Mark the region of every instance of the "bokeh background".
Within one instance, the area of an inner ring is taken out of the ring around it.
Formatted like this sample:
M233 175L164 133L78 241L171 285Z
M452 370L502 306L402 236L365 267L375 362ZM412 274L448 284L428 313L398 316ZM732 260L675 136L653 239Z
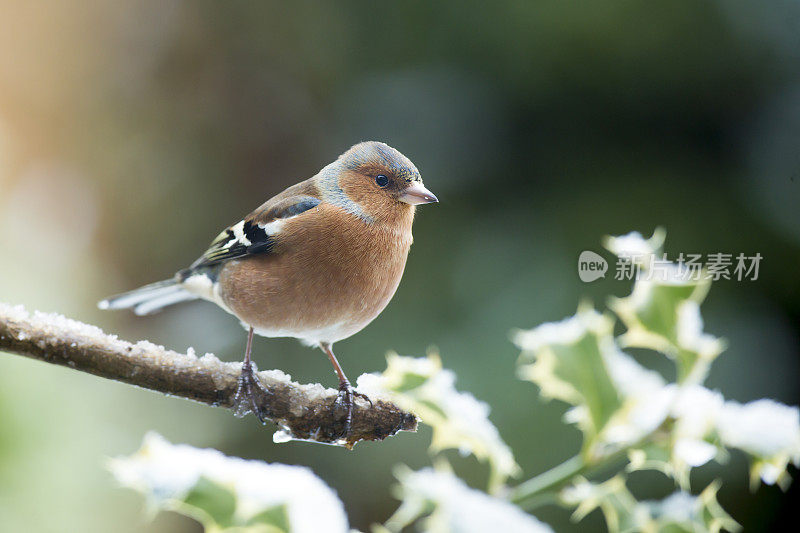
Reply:
M98 311L94 303L106 295L169 276L192 261L218 231L287 186L308 177L356 141L381 139L410 156L442 203L419 209L413 248L403 281L390 307L366 330L336 347L349 376L383 369L387 350L421 356L434 346L458 376L458 386L492 405L492 417L529 477L578 451L579 432L562 424L563 404L539 402L536 388L513 377L516 352L508 331L571 315L583 296L602 306L608 294L625 295L630 285L608 278L584 285L576 275L577 256L584 249L599 251L601 235L666 226L668 252L763 254L759 280L714 284L704 311L709 332L728 337L731 347L715 364L708 385L741 402L768 396L790 404L800 403L798 331L800 306L800 3L793 0L570 2L548 1L374 2L104 1L36 3L1 0L0 5L0 299L94 323L129 340L147 340L240 361L246 335L234 319L206 303L192 303L148 318ZM266 461L308 465L340 493L355 528L384 520L396 506L390 492L394 464L426 465L427 430L345 450L306 444L272 444L271 432L226 412L0 353L0 530L12 532L197 531L191 520L167 513L148 521L139 495L115 487L103 458L133 452L150 428L172 440ZM719 475L726 481L719 500L748 531L770 531L796 511L798 484L785 494L770 486L748 493L746 460L735 452L726 466L707 466L692 475L697 490ZM336 384L325 357L290 340L256 340L258 365L283 369L299 380ZM602 527L596 512L583 526L571 525L566 511L544 507L536 514L560 531ZM661 497L671 489L658 475L635 474L631 482L642 497ZM476 487L485 484L486 469L472 460L449 456L466 479ZM670 365L639 353L641 360L669 372Z

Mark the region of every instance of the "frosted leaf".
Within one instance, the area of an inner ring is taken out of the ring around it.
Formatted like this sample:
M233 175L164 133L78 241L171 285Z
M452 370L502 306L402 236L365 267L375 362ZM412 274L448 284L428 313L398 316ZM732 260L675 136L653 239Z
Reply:
M673 477L684 487L688 486L688 469L705 464L723 451L713 442L716 436L716 423L724 402L722 395L698 385L686 385L666 384L660 374L644 368L627 354L618 350L609 350L604 354L612 379L623 400L621 407L614 413L600 435L597 445L599 451L611 452L618 448L631 445L648 436L648 443L629 451L630 460L629 471L646 468L660 470ZM653 434L669 418L672 422L669 434L662 431Z
M767 484L778 484L785 488L789 481L786 467L790 461L797 467L800 463L800 414L797 407L792 407L767 399L762 399L744 404L732 401L726 402L721 411L717 425L720 438L725 445L743 450L753 456L753 463L751 473L751 483L760 479Z
M680 348L698 354L701 359L708 361L715 359L725 348L724 341L712 335L703 332L703 323L698 302L689 300L682 303L678 308L677 343Z
M605 356L610 373L613 380L622 394L627 397L640 396L664 387L665 381L659 373L645 368L629 355L615 348L605 351Z
M609 447L609 452L620 447L633 444L658 428L666 419L669 414L671 404L674 398L674 390L670 387L658 387L636 395L627 396L621 407L610 419L599 440L599 445Z
M674 456L690 467L698 467L703 465L713 459L717 455L718 451L717 447L700 439L677 439L674 446Z
M599 507L603 513L609 532L650 531L682 531L696 533L717 533L723 529L729 531L738 531L742 528L718 504L715 497L720 485L717 481L710 485L697 497L681 490L659 501L637 501L626 486L624 476L618 475L604 483L593 483L579 477L575 483L561 491L560 498L565 505L577 507L572 518L578 521Z
M635 281L632 293L624 298L611 298L609 306L620 318L628 330L619 339L621 346L645 348L661 352L675 360L680 382L700 383L705 378L710 364L725 348L724 341L704 332L699 307L708 292L711 282L705 279L695 280L671 277L663 280L646 278Z
M724 403L724 397L719 393L698 385L679 387L671 412L672 417L676 420L674 431L674 436L679 439L690 440L703 440L714 431Z
M574 316L558 322L544 324L529 331L519 331L514 336L514 341L522 350L519 360L518 374L520 378L531 381L539 387L543 397L558 399L577 407L568 412L568 420L576 423L585 434L586 441L591 446L609 421L622 405L622 397L612 377L609 360L617 351L612 334L613 322L609 317L600 314L583 304Z
M140 451L128 457L116 458L109 461L109 468L121 485L141 491L160 508L175 510L199 519L206 525L229 527L260 523L280 526L281 521L286 521L292 532L309 533L320 531L348 532L348 523L342 504L334 492L308 468L232 458L212 449L199 449L184 445L173 445L156 433L147 433ZM233 497L229 510L224 508L224 499ZM230 523L222 524L218 521L223 518Z
M720 486L720 482L713 482L698 497L683 491L678 491L659 501L644 501L640 503L650 516L656 526L653 531L677 531L717 533L722 530L735 532L741 530L741 526L720 506L716 499L716 494Z
M617 347L612 336L613 322L608 318L583 305L576 315L560 322L545 324L530 331L517 333L514 340L523 350L519 375L539 385L543 396L557 398L574 405L565 415L565 421L577 424L586 433L589 457L597 458L634 443L658 428L669 414L675 391L665 385L664 379L656 372L646 369Z
M698 385L679 386L670 383L660 389L668 400L668 414L673 423L669 433L652 435L648 444L631 451L629 469L654 468L663 471L677 480L682 487L688 487L688 476L690 468L701 466L711 460L725 455L725 447L739 448L752 456L751 483L755 485L760 478L766 484L778 484L785 488L788 484L787 464L800 464L800 412L797 407L791 407L766 399L743 404L731 401L726 402L721 394ZM639 406L648 408L648 396L640 396L638 402ZM615 418L608 426L614 427L630 420ZM658 394L655 388L649 398Z
M633 444L659 427L669 415L675 392L674 388L666 385L663 378L656 372L644 368L631 357L616 348L605 353L606 361L613 381L623 400L622 404L610 419L600 436L600 445L609 447L611 451L622 446Z
M576 314L557 322L544 323L530 330L523 330L516 332L513 338L514 342L521 350L533 354L551 345L557 344L568 345L576 343L590 332L604 331L608 329L608 319L602 315L591 309L584 309Z
M719 421L719 428L722 439L727 445L739 448L754 454L765 456L773 455L787 450L797 452L800 444L800 425L797 407L790 407L768 399L763 399L743 404L732 401L726 402Z
M433 428L432 450L456 449L463 454L470 453L490 464L492 471L490 486L494 491L510 476L518 475L519 469L511 451L501 438L496 428L488 418L490 410L488 405L474 398L471 394L457 391L454 386L456 378L454 372L442 368L440 358L432 353L426 358L414 358L391 354L387 355L387 369L380 375L368 374L360 376L357 383L358 390L377 398L383 397L393 401L402 408L415 413L426 424Z
M671 522L682 523L691 522L697 515L699 507L699 503L697 498L689 493L681 491L678 491L660 501L644 501L642 503L648 506L652 515Z
M402 500L401 506L387 522L386 527L392 531L398 531L420 519L421 530L433 533L485 533L491 531L523 533L544 533L553 532L550 527L505 500L493 497L469 487L462 481L451 473L438 471L428 468L414 472L406 468L396 473L400 483L398 492Z
M678 386L672 383L652 390L634 401L636 406L633 410L660 411L665 408L665 415L673 421L669 432L660 432L651 436L648 443L630 452L629 456L632 461L627 470L650 469L659 470L672 477L685 489L689 486L689 469L705 464L724 452L715 442L716 436L716 424L724 399L720 394L697 385Z
M597 508L602 510L609 533L615 533L631 531L647 531L652 530L652 521L645 508L641 507L627 488L623 476L618 475L602 483L593 483L580 476L572 484L561 491L559 497L562 503L568 506L576 508L572 515L573 521L579 521Z
M631 232L625 235L617 236L608 236L603 239L603 246L614 254L622 259L626 259L643 266L649 265L652 256L656 255L661 251L666 235L665 229L658 227L649 239L645 239L639 232Z

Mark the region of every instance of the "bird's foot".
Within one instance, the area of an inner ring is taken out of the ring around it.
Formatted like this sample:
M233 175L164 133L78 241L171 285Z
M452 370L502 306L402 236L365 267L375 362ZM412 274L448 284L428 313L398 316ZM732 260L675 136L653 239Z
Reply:
M343 406L346 411L343 430L339 438L346 439L349 435L351 430L353 413L355 403L353 398L358 397L368 402L372 408L373 403L367 395L354 390L349 381L341 381L339 387L339 392L334 403L334 409L340 405Z
M263 387L256 376L251 363L243 363L242 370L238 382L237 390L234 396L233 403L234 415L240 418L246 415L247 413L252 412L263 425L267 422L261 407L267 403L271 395L269 391Z

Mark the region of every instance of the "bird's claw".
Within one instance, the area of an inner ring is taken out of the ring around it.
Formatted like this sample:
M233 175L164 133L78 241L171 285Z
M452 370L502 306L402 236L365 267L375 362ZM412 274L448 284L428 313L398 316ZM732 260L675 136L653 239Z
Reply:
M242 364L242 370L238 382L237 390L234 396L233 403L234 415L241 418L251 411L257 418L261 424L266 424L266 420L262 412L259 400L263 400L270 394L261 384L256 376L251 363Z
M352 419L355 402L353 397L357 397L369 402L370 406L374 406L371 400L367 395L354 390L348 381L342 381L339 386L339 392L334 403L334 407L341 405L346 409L346 413L345 417L343 430L339 438L348 438L352 427Z

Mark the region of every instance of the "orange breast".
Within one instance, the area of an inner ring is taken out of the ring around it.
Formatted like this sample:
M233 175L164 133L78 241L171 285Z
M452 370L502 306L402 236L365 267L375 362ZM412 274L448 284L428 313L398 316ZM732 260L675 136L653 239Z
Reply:
M297 337L310 343L322 341L333 342L347 337L362 329L386 307L400 282L411 243L411 223L390 225L368 224L336 207L322 204L311 213L286 220L278 235L273 253L232 261L221 270L219 279L223 301L242 322L251 325L262 335Z

